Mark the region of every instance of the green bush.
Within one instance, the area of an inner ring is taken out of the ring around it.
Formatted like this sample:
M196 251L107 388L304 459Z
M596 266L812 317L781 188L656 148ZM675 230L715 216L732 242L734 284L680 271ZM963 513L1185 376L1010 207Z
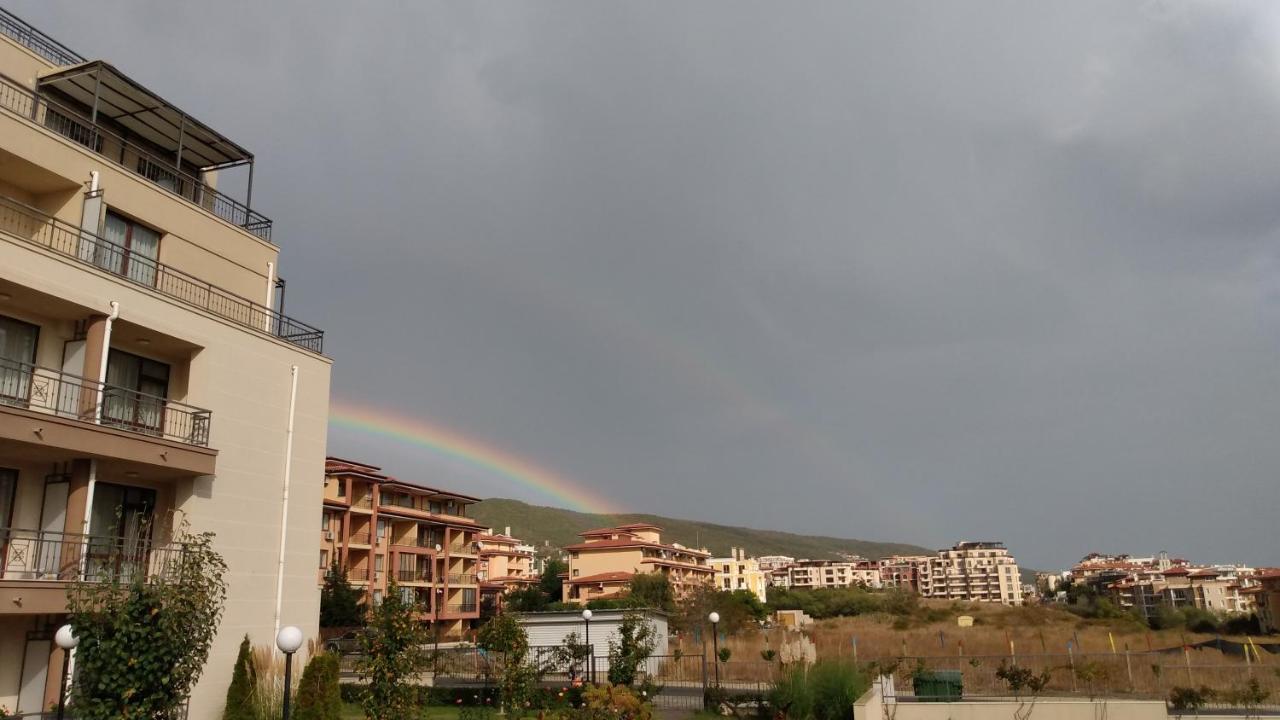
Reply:
M342 699L339 687L339 662L337 656L326 652L313 657L307 664L302 675L296 695L296 711L294 715L297 720L340 720L342 711Z
M840 660L823 660L806 669L802 667L793 667L787 670L775 684L768 697L768 702L777 712L796 720L851 720L853 715L853 704L871 685L866 675L853 663Z
M232 680L228 689L223 714L223 720L254 720L253 692L257 682L249 637L245 635L240 646L233 672Z

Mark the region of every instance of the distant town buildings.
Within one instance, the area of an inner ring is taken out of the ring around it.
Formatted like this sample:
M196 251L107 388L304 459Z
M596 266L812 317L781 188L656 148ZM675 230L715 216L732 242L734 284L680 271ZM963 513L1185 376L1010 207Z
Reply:
M676 543L664 544L661 540L661 528L647 524L631 524L613 528L591 530L580 534L584 541L564 548L569 554L569 568L563 587L563 601L584 604L591 600L617 597L625 592L634 576L643 573L661 573L668 578L677 598L684 596L697 585L712 586L715 572L708 564L710 554L704 550L695 550Z
M1171 558L1165 551L1154 556L1106 555L1094 553L1086 556L1062 576L1073 583L1091 587L1123 609L1136 611L1150 621L1163 607L1176 609L1195 608L1219 614L1265 613L1266 593L1263 586L1272 571L1260 571L1242 565L1194 565L1183 558Z
M880 588L882 584L879 566L874 562L861 559L836 561L830 560L798 560L788 568L790 587L808 589L850 587Z
M979 541L975 542L959 542L950 548L939 551L937 556L929 563L927 576L919 578L919 591L922 596L941 599L1022 605L1023 597L1019 569L1015 560L1002 542Z
M491 529L480 534L477 539L479 560L479 578L482 584L500 586L503 591L521 589L538 583L540 577L534 571L535 548L512 536L509 526L500 534L495 534Z
M766 573L760 566L758 559L747 557L744 548L733 547L727 558L712 558L707 562L715 572L715 587L720 590L727 591L745 590L754 594L762 603L767 602L768 579Z

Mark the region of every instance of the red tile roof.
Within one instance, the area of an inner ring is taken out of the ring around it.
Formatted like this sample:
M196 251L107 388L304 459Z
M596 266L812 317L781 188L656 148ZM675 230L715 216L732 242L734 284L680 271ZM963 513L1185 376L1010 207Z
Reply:
M566 582L570 584L583 584L607 582L616 582L629 581L634 575L634 573L626 572L606 572L594 575L567 579Z
M656 525L644 523L632 523L634 524L621 525L616 529L627 530L637 530L641 529L658 530L662 530L662 528Z
M639 548L654 548L679 553L710 557L710 553L688 548L678 548L668 545L633 539L621 539L617 540L604 540L574 544L565 547L565 551L577 551L597 549L616 549L632 547Z

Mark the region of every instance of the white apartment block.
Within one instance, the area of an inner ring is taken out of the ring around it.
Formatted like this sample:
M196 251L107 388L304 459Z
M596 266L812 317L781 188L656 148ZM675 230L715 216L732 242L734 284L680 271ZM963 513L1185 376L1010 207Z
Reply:
M787 569L789 587L810 589L860 586L870 588L878 588L882 586L880 569L875 563L864 561L798 560Z
M711 558L708 563L715 571L715 587L720 590L727 591L745 590L753 593L762 603L767 602L768 577L765 571L761 569L758 559L746 557L744 548L731 548L730 558Z
M924 597L965 601L988 602L1016 605L1022 605L1022 590L1018 565L1002 542L959 542L949 549L940 550L936 558L931 559L927 572L918 578L918 593Z

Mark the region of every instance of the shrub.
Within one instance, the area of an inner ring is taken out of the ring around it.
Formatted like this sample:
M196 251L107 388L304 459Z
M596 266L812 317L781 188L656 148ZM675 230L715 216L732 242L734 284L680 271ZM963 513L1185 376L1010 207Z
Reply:
M163 573L147 573L136 567L137 561L124 556L102 560L104 572L113 567L129 568L99 582L76 582L67 591L70 622L79 640L76 659L80 680L73 685L72 698L76 717L85 720L116 720L136 718L163 720L180 716L191 689L201 675L221 618L226 592L225 561L213 548L212 533L189 534L183 526L174 539L185 546L181 554L166 559Z
M320 627L329 628L337 628L363 626L367 618L367 609L364 603L364 594L362 590L355 588L349 583L346 569L334 562L326 573L320 599Z
M636 680L639 668L651 655L657 644L657 635L655 629L642 613L627 612L618 628L616 637L609 640L609 660L608 681L615 685L632 685Z
M396 584L393 580L389 584L384 601L372 612L369 630L361 636L363 655L357 668L359 675L369 683L361 701L369 720L398 720L414 713L415 688L412 680L425 669L427 656L425 649L428 634L414 616L414 607L403 600Z
M245 635L240 646L233 672L231 683L228 689L223 714L223 720L254 720L253 692L257 681L249 637Z
M867 676L852 663L838 660L823 660L807 669L801 666L794 666L785 671L769 693L768 701L777 712L788 718L799 720L848 720L852 718L853 702L871 686Z
M340 672L338 658L331 653L322 653L311 658L304 669L296 695L296 711L293 715L299 720L341 720L342 700L339 688L339 678Z
M1203 685L1198 688L1175 686L1170 690L1169 699L1169 704L1179 715L1185 712L1196 714L1215 696L1215 690Z

